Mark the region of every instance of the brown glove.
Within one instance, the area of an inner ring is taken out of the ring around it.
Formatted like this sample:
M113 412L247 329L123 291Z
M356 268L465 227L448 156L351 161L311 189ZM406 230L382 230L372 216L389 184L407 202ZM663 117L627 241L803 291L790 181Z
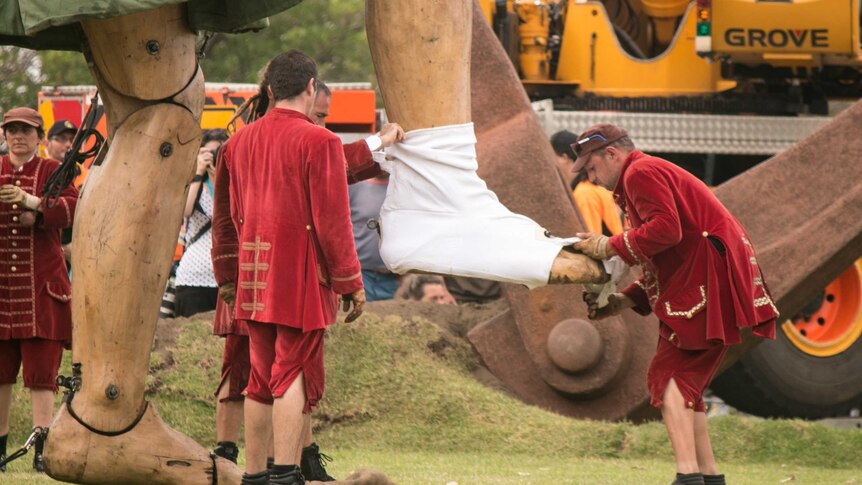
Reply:
M595 260L606 260L617 253L609 243L609 237L600 234L590 233L580 233L575 234L583 240L572 245L573 249Z
M350 323L354 321L362 314L365 302L366 302L366 297L364 288L361 288L350 294L342 295L343 311L349 311L352 303L353 307L352 311L345 317L345 323Z
M608 302L606 306L599 308L597 301L598 295L594 293L584 292L582 296L588 307L588 318L592 320L601 320L620 313L625 309L634 307L635 303L623 293L614 293L608 296Z
M220 286L218 290L218 296L227 304L232 308L234 304L236 296L236 284L232 282L226 283Z
M8 184L0 186L0 202L15 204L21 204L30 209L35 210L41 205L41 198L37 197L26 192L18 186Z

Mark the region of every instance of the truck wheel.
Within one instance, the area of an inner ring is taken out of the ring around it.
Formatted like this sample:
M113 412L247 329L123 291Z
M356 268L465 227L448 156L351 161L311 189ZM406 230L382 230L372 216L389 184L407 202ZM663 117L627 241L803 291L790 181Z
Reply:
M862 380L858 377L862 369L862 263L861 258L833 282L797 316L781 325L775 341L767 341L755 347L737 363L714 380L711 390L728 404L744 412L766 417L797 417L811 419L848 415L852 409L862 407Z

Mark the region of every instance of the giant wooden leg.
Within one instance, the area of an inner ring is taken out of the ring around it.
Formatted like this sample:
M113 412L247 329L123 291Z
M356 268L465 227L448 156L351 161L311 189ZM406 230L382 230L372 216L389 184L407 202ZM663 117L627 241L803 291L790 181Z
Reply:
M366 24L370 49L388 117L408 130L466 123L471 120L470 67L473 4L462 0L402 1L366 0ZM548 283L602 283L610 279L600 264L586 256L561 251L554 261L549 277Z
M102 164L91 171L77 210L74 236L73 365L80 378L80 388L60 411L50 429L44 456L50 477L80 483L126 483L133 484L214 483L214 473L220 483L240 483L240 471L229 461L211 458L209 452L189 438L163 424L152 404L144 400L144 389L160 299L163 292L200 137L199 123L203 105L203 76L197 66L194 48L195 36L187 27L183 7L175 5L133 15L83 22L92 69L104 101L109 126L110 148Z

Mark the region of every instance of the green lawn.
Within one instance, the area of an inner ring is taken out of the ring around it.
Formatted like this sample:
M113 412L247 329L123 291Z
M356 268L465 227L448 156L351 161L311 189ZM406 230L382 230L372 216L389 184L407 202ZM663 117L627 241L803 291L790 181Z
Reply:
M337 325L327 338L327 394L315 417L316 439L324 452L337 458L330 468L337 477L358 467L379 468L400 484L597 484L669 484L674 474L671 450L663 428L658 422L641 425L573 420L523 404L476 382L469 373L479 364L466 342L426 320L368 315L351 325ZM862 484L862 431L833 429L809 422L730 416L709 418L719 465L727 472L731 484L801 483L810 484ZM210 448L214 445L212 392L218 377L221 355L221 340L211 336L208 321L171 322L182 326L174 342L163 342L170 352L153 353L148 383L158 410L168 423ZM29 428L25 393L17 389L9 451L19 446ZM29 473L29 455L13 465L0 484L38 483L48 480Z
M577 485L667 485L672 481L673 467L672 462L641 459L612 459L568 457L554 458L541 453L522 455L487 453L378 452L346 449L342 450L328 450L336 459L328 468L335 477L346 477L353 469L372 468L385 471L392 480L399 484L426 485L443 485L455 483L462 485L568 484ZM803 467L790 464L728 464L722 468L731 485L795 484L804 485L825 485L862 484L862 471L856 470ZM49 483L52 479L28 471L29 463L15 464L6 476L0 476L0 483L19 485Z

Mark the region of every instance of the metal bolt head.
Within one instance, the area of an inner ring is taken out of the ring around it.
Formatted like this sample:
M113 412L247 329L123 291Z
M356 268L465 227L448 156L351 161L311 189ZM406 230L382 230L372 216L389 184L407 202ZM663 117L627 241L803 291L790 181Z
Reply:
M155 55L159 53L160 49L160 45L158 41L154 40L151 40L147 41L146 46L147 52L151 55Z
M117 386L113 384L109 384L106 389L105 392L106 395L109 400L116 400L119 396L120 392L118 387Z
M170 156L173 152L173 148L172 144L168 142L163 142L160 146L159 150L161 157L165 158Z

